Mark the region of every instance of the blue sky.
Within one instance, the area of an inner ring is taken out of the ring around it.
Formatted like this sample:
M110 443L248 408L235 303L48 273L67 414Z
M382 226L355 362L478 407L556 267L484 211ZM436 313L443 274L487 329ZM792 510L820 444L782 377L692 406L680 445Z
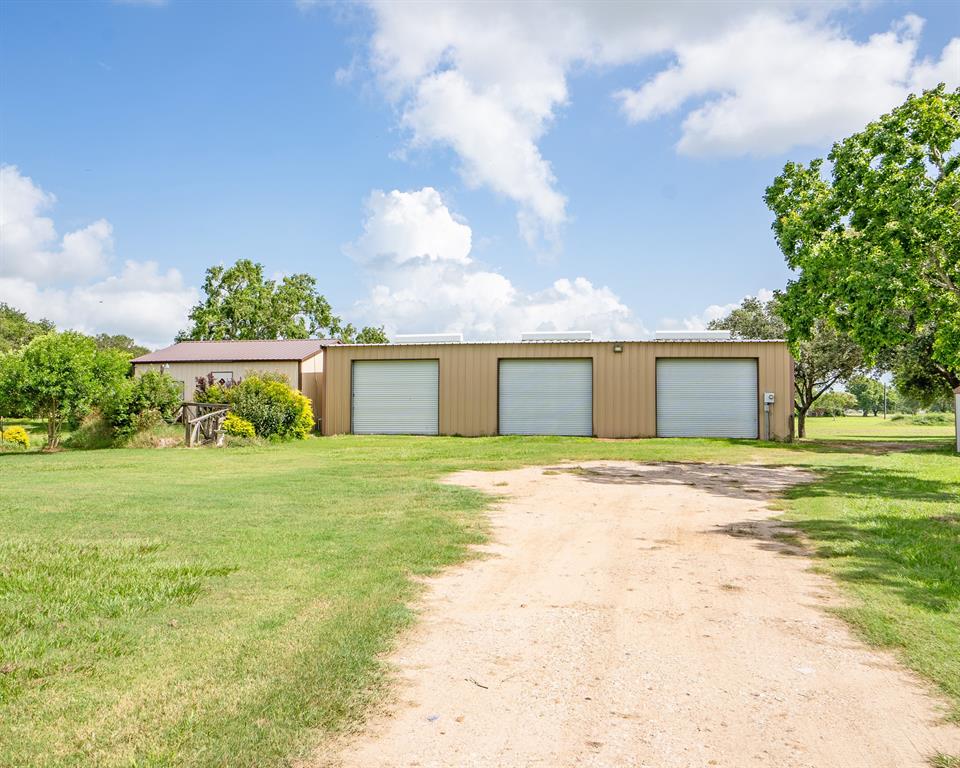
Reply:
M640 337L658 327L696 327L746 295L782 287L788 277L761 197L787 159L808 160L916 90L941 80L960 85L960 15L951 4L791 5L435 5L330 5L307 2L169 3L4 3L0 8L0 161L3 165L0 300L86 331L126 332L151 345L164 344L182 326L207 266L247 257L263 263L270 274L313 273L338 313L357 324L386 324L390 332L461 330L470 338L513 337L522 330L587 328L602 336Z

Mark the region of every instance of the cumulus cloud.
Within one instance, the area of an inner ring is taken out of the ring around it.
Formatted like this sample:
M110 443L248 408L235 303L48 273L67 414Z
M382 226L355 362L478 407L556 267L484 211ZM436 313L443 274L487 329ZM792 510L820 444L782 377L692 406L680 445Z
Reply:
M456 153L465 183L490 189L518 204L518 222L527 241L556 238L567 216L567 200L539 143L569 99L568 77L585 67L608 68L654 60L667 62L648 81L615 94L630 122L649 120L686 109L677 148L687 154L765 154L836 138L893 107L909 92L944 81L956 85L960 79L960 38L954 38L936 60L918 60L917 45L923 22L910 14L888 31L859 41L830 21L834 4L795 2L766 6L740 2L700 4L692 14L688 4L671 2L619 3L577 2L475 3L468 0L413 6L388 0L369 0L375 24L369 59L384 92L395 105L412 147L447 146Z
M412 191L373 192L368 198L363 233L344 250L364 267L372 285L368 295L356 304L357 313L369 322L386 324L388 332L460 331L475 339L517 338L522 331L588 329L603 338L634 338L646 332L628 307L608 287L597 287L584 277L558 279L545 288L531 292L520 291L508 278L477 263L471 256L471 231L468 225L449 211L437 191L429 187Z
M378 190L371 193L367 200L367 216L363 233L356 243L348 249L357 260L365 263L385 259L403 263L416 260L432 262L444 260L466 264L470 262L471 230L468 225L456 219L444 204L439 193L430 186L417 191L407 192L394 191L387 193Z
M53 220L43 214L55 204L57 198L43 190L14 165L0 166L0 277L20 277L43 283L54 283L70 280L91 278L105 273L113 251L112 226L102 218L83 228L69 232L60 238L57 233Z
M919 60L917 52L923 20L910 14L892 28L859 44L838 28L811 21L760 14L714 38L677 44L676 62L636 89L617 93L627 118L633 122L653 119L691 106L683 121L678 151L690 154L766 154L783 152L796 145L828 142L857 129L905 99L908 94L947 80L950 85L960 84L960 39L953 40L936 61Z
M659 330L673 330L696 331L705 330L711 321L721 319L727 316L730 312L739 307L746 298L754 297L765 303L774 297L774 291L762 287L754 294L742 297L740 300L721 305L717 304L709 305L700 312L681 319L671 318L663 318L658 325Z
M125 261L117 274L109 274L113 265L112 226L104 218L58 238L53 220L44 215L55 203L55 198L13 166L0 167L0 300L25 312L33 318L46 317L60 327L90 333L105 332L126 334L151 347L169 343L176 332L185 325L187 313L198 297L196 289L184 285L182 276L175 268L164 271L154 262Z

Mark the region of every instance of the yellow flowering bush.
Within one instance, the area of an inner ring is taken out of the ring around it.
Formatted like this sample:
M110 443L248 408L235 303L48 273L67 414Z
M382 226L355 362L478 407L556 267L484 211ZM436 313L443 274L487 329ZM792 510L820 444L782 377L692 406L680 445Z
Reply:
M223 425L223 429L226 434L233 436L247 438L255 438L255 430L253 424L249 421L231 412L225 417Z
M4 442L16 443L24 448L29 448L29 435L23 427L18 425L14 425L4 430L0 436Z

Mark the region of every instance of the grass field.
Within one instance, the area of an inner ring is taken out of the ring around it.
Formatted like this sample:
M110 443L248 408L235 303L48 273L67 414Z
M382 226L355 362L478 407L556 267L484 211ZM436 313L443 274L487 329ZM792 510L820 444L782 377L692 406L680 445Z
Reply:
M338 437L247 449L110 450L0 455L0 765L37 766L280 766L357 719L383 682L377 657L413 618L407 606L417 593L416 578L465 558L469 545L484 538L486 497L467 489L439 485L436 479L459 468L490 469L589 458L784 463L808 466L821 474L821 482L793 490L784 502L784 514L809 536L823 567L853 599L843 615L868 640L892 648L960 705L960 465L943 437L928 439L923 451L880 454L825 440L788 446L717 440L600 441L571 438L478 438ZM822 426L811 418L811 435Z
M807 417L807 439L814 440L925 441L948 439L955 434L953 423L934 425L915 425L910 423L910 417L903 417L899 419L868 416L845 416L841 417Z

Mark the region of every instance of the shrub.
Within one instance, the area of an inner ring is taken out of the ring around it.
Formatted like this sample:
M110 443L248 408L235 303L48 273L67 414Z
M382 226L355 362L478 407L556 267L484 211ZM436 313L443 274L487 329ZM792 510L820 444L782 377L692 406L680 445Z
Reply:
M155 411L161 419L171 419L182 402L182 386L168 374L155 371L147 371L135 380L135 398L141 413L148 410Z
M167 374L150 371L135 379L125 379L115 385L102 404L103 417L110 426L117 437L122 438L151 429L166 419L171 419L180 403L181 385Z
M276 377L266 377L259 375L250 376L231 389L231 402L234 415L251 423L257 436L282 439L305 438L313 428L313 414L309 399Z
M113 446L115 441L113 428L100 410L95 409L81 421L78 428L71 433L66 441L67 447L74 449L87 450L108 448Z
M18 425L14 425L1 432L0 436L3 442L16 444L24 448L29 448L29 435L23 427Z
M225 419L223 425L223 429L226 434L237 437L248 438L254 438L256 434L253 424L249 421L233 413L229 413Z
M924 426L951 425L954 423L954 414L950 413L934 412L928 412L919 414L908 416L906 420L909 424Z

